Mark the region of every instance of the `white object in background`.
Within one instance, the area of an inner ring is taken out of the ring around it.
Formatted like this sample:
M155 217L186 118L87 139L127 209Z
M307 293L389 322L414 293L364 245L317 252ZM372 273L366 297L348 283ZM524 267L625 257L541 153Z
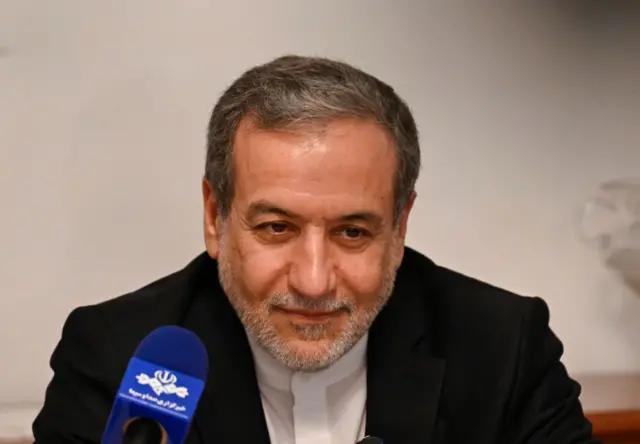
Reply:
M40 409L39 407L30 406L0 406L0 441L11 440L23 440L28 441L33 439L31 427L34 420Z
M585 202L577 219L577 232L581 239L598 250L604 264L618 276L631 290L640 296L640 178L627 178L608 181L600 185L598 194Z

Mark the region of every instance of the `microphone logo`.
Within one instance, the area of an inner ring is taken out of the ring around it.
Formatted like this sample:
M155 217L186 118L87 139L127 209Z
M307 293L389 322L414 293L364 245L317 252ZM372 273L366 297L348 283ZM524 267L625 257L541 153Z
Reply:
M177 381L177 379L176 375L175 375L170 372L166 370L159 370L154 373L155 378L162 383L166 385L173 384Z
M176 385L177 379L176 375L166 370L157 370L152 377L144 373L140 373L136 378L137 382L141 385L150 387L158 396L163 395L174 395L180 398L186 398L189 394L187 387L180 387Z

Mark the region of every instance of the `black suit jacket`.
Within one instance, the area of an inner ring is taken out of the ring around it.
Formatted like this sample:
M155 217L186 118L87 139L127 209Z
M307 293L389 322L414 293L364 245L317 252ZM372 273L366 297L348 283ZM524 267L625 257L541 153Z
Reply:
M367 355L367 433L382 438L386 444L555 444L591 444L591 426L584 416L578 399L580 386L569 377L560 361L564 347L548 327L549 313L542 299L518 296L441 267L407 247L391 299L371 327ZM48 386L44 405L32 427L37 444L99 442L123 373L139 342L156 327L171 324L180 325L193 331L205 342L210 358L210 373L187 443L229 443L268 444L269 440L250 348L241 324L218 283L216 262L203 253L180 271L132 293L96 305L77 308L68 317L50 363L55 375Z

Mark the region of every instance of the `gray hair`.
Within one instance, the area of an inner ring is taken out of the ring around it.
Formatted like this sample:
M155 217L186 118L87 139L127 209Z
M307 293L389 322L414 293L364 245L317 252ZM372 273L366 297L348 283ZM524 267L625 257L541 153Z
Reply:
M353 66L343 62L325 58L288 55L249 69L230 85L219 99L213 110L208 127L205 178L211 187L217 201L219 215L224 219L229 215L234 193L233 145L236 132L241 120L248 115L258 128L265 129L297 131L312 128L335 119L344 118L355 118L374 121L384 129L394 142L398 155L395 178L395 215L396 221L413 192L420 168L420 151L417 127L409 107L395 92L391 86Z

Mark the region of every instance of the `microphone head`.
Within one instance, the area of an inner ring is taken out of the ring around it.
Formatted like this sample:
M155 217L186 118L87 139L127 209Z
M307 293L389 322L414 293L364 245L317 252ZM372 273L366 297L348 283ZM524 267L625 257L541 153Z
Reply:
M171 325L161 327L153 331L141 341L134 354L134 358L153 363L161 367L201 380L206 380L208 372L208 356L205 346L195 333L181 327Z
M159 442L177 444L184 442L204 387L208 372L208 356L205 346L193 332L177 326L164 326L153 331L141 342L129 363L116 397L102 440L102 444L121 444L126 437L126 442ZM159 436L153 427L159 427L162 432L160 441L150 441L150 437ZM133 441L132 435L137 435L141 440Z

